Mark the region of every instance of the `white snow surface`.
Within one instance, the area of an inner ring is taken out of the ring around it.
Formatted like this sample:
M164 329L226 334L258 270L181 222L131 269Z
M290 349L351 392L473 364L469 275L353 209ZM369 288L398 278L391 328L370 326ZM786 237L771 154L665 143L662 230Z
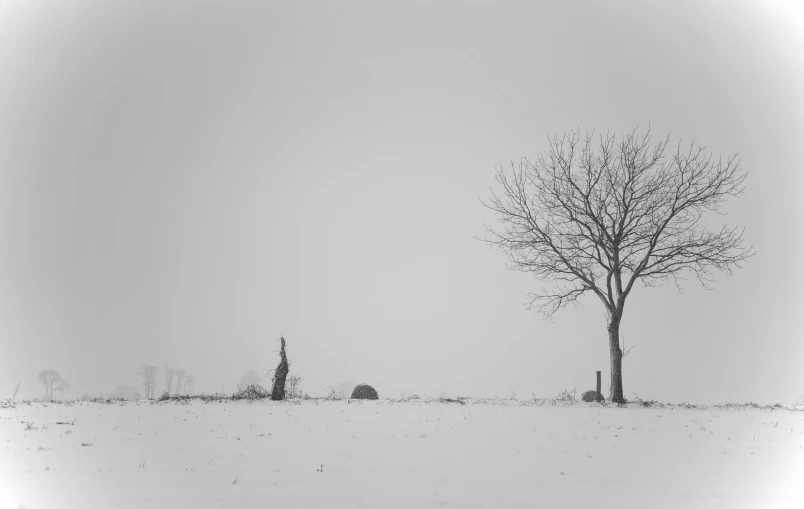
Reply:
M204 401L194 400L186 403L145 401L122 403L25 404L0 409L0 503L2 508L276 508L363 507L391 508L442 507L493 508L523 507L650 508L804 508L804 412L786 410L657 408L630 405L622 408L587 404L538 406L519 401L467 401L467 405L419 401Z

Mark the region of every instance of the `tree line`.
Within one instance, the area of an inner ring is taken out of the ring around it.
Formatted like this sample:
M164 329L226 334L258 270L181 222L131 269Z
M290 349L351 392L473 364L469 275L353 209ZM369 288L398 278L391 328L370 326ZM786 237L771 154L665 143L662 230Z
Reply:
M192 390L195 383L195 379L193 374L188 372L184 369L167 366L163 371L163 375L166 387L165 392L170 395L185 394ZM144 364L136 374L141 378L141 382L147 399L154 399L158 383L157 378L159 374L159 368L155 366Z

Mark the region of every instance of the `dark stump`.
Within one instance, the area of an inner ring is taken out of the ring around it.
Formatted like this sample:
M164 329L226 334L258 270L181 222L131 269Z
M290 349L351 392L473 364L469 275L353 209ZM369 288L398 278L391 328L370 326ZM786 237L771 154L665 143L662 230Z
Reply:
M271 394L271 399L275 401L285 400L285 384L289 369L289 365L285 350L285 341L283 337L281 337L280 363L279 364L275 371L273 384Z

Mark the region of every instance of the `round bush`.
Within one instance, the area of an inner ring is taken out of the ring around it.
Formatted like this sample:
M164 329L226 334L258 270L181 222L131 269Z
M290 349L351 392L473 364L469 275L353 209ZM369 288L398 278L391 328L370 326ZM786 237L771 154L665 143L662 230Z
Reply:
M582 401L587 402L593 402L597 401L597 392L594 390L590 390L585 392L582 394Z
M379 399L377 391L372 387L368 385L364 384L358 384L354 389L351 395L351 399L360 399L377 400Z

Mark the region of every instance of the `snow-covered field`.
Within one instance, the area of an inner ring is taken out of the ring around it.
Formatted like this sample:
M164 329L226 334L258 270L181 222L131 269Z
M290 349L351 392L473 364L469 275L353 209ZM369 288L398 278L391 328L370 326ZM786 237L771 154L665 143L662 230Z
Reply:
M804 413L781 410L606 407L590 404L536 406L513 401L455 403L374 401L209 402L194 400L187 403L163 402L32 404L0 409L0 503L10 508L171 508L466 507L489 508L519 507L650 508L804 508Z

